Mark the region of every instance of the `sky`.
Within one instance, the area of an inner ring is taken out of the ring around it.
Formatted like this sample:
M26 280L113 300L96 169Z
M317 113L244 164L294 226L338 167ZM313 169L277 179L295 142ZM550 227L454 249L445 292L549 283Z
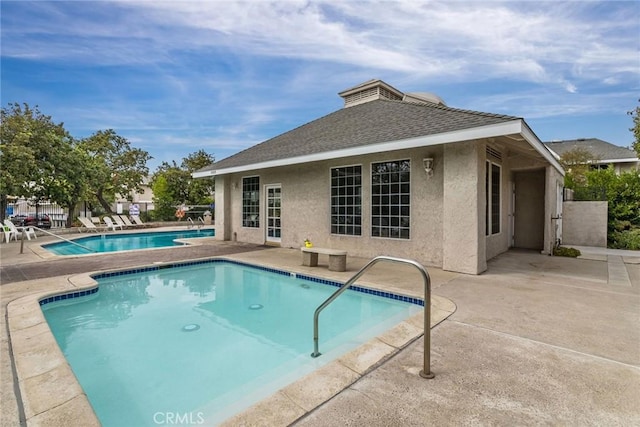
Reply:
M113 129L134 147L148 151L153 158L148 164L151 172L163 161L179 163L190 154L202 149L219 160L337 110L344 106L338 92L371 79L380 79L403 92L432 92L452 107L523 117L541 141L594 137L628 148L633 141L631 111L640 104L640 1L554 1L482 2L399 0L377 1L184 1L0 1L1 22L1 106L16 102L35 106L78 138L87 137L99 130Z

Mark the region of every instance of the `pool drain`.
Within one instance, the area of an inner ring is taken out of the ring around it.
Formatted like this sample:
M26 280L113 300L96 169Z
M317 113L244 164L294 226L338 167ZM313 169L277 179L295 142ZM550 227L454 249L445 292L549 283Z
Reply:
M259 304L253 304L249 306L249 309L254 310L258 310L263 308L263 305Z
M189 324L187 325L186 325L181 329L185 332L191 332L196 331L200 329L200 325L196 324Z
M310 287L310 285L303 283L299 285L301 286L300 287L304 288L305 289L309 289Z

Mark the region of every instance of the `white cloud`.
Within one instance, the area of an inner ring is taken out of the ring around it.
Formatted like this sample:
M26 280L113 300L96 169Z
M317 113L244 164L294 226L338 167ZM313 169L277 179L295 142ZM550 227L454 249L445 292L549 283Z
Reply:
M74 3L74 7L90 7L89 13L78 14L47 4L48 14L54 13L63 21L35 17L38 34L55 34L57 40L28 39L22 47L9 45L6 54L14 56L51 57L59 56L108 63L153 63L173 60L171 52L187 49L203 49L204 55L210 48L227 48L240 54L294 58L420 75L426 77L479 79L508 77L531 82L558 82L571 76L574 63L579 66L584 77L607 68L612 72L638 72L637 32L628 29L634 22L634 16L621 16L615 23L591 13L592 5L573 2L522 3L482 3L395 1L346 2L340 1L311 2L290 0L273 2L262 1Z
M577 91L577 87L573 84L569 82L565 82L564 86L566 91L570 93L576 93Z

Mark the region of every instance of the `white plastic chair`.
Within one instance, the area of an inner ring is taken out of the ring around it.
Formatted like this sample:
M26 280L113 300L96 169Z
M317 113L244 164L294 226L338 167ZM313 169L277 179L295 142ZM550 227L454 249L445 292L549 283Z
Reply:
M19 229L9 220L5 218L4 224L4 228L5 238L8 243L12 238L17 241L18 236L22 236L23 231L29 241L32 235L35 239L37 237L33 228L29 226L22 227ZM7 233L7 227L10 230Z
M111 217L116 226L118 226L122 229L124 229L125 226L126 228L126 225L122 219L119 215L112 215Z
M91 219L86 217L77 217L79 221L83 224L84 229L88 231L92 231L97 232L103 230L104 230L104 226L97 226L93 223ZM82 228L79 230L82 231Z
M12 238L17 241L17 235L15 231L14 233L12 226L14 225L9 220L5 220L3 226L4 240L8 243L10 242ZM7 224L7 221L12 224L11 225L11 226Z
M136 225L141 226L146 226L146 224L141 220L139 216L135 215L131 215L131 219Z
M26 235L28 240L31 240L31 236L35 239L37 239L37 236L33 227L29 226L30 227L24 227L25 236ZM21 236L21 233L20 234Z
M108 229L112 229L115 232L118 227L122 230L122 226L119 226L119 225L114 223L112 219L108 216L104 216L106 217L103 217L103 220L106 225Z

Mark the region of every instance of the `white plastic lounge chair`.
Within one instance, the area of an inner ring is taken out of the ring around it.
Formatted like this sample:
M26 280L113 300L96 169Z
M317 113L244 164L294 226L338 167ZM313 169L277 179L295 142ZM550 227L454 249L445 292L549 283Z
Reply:
M15 229L15 225L9 220L7 218L4 222L3 227L4 237L6 242L9 243L12 239L17 241L17 230Z
M105 227L101 226L96 226L92 221L92 220L86 217L77 217L79 221L84 225L82 226L88 230L86 231L92 231L97 232Z
M137 224L133 224L126 215L119 215L120 219L121 219L125 226L130 227L135 227L139 226Z
M119 227L121 230L123 227L119 225L114 223L112 219L108 216L106 216L102 218L107 227L107 229L112 229L114 232Z
M136 224L140 226L146 226L146 224L141 220L139 216L135 215L132 215L131 218L132 221Z
M125 226L126 228L126 225L119 215L112 215L111 218L112 218L114 223L122 229L124 229Z
M31 226L22 227L21 226L19 230L9 219L5 219L4 226L9 228L10 232L8 241L12 238L17 241L18 237L22 238L23 229L28 240L31 240L31 236L37 239L35 232ZM5 231L5 233L5 239L7 236Z

